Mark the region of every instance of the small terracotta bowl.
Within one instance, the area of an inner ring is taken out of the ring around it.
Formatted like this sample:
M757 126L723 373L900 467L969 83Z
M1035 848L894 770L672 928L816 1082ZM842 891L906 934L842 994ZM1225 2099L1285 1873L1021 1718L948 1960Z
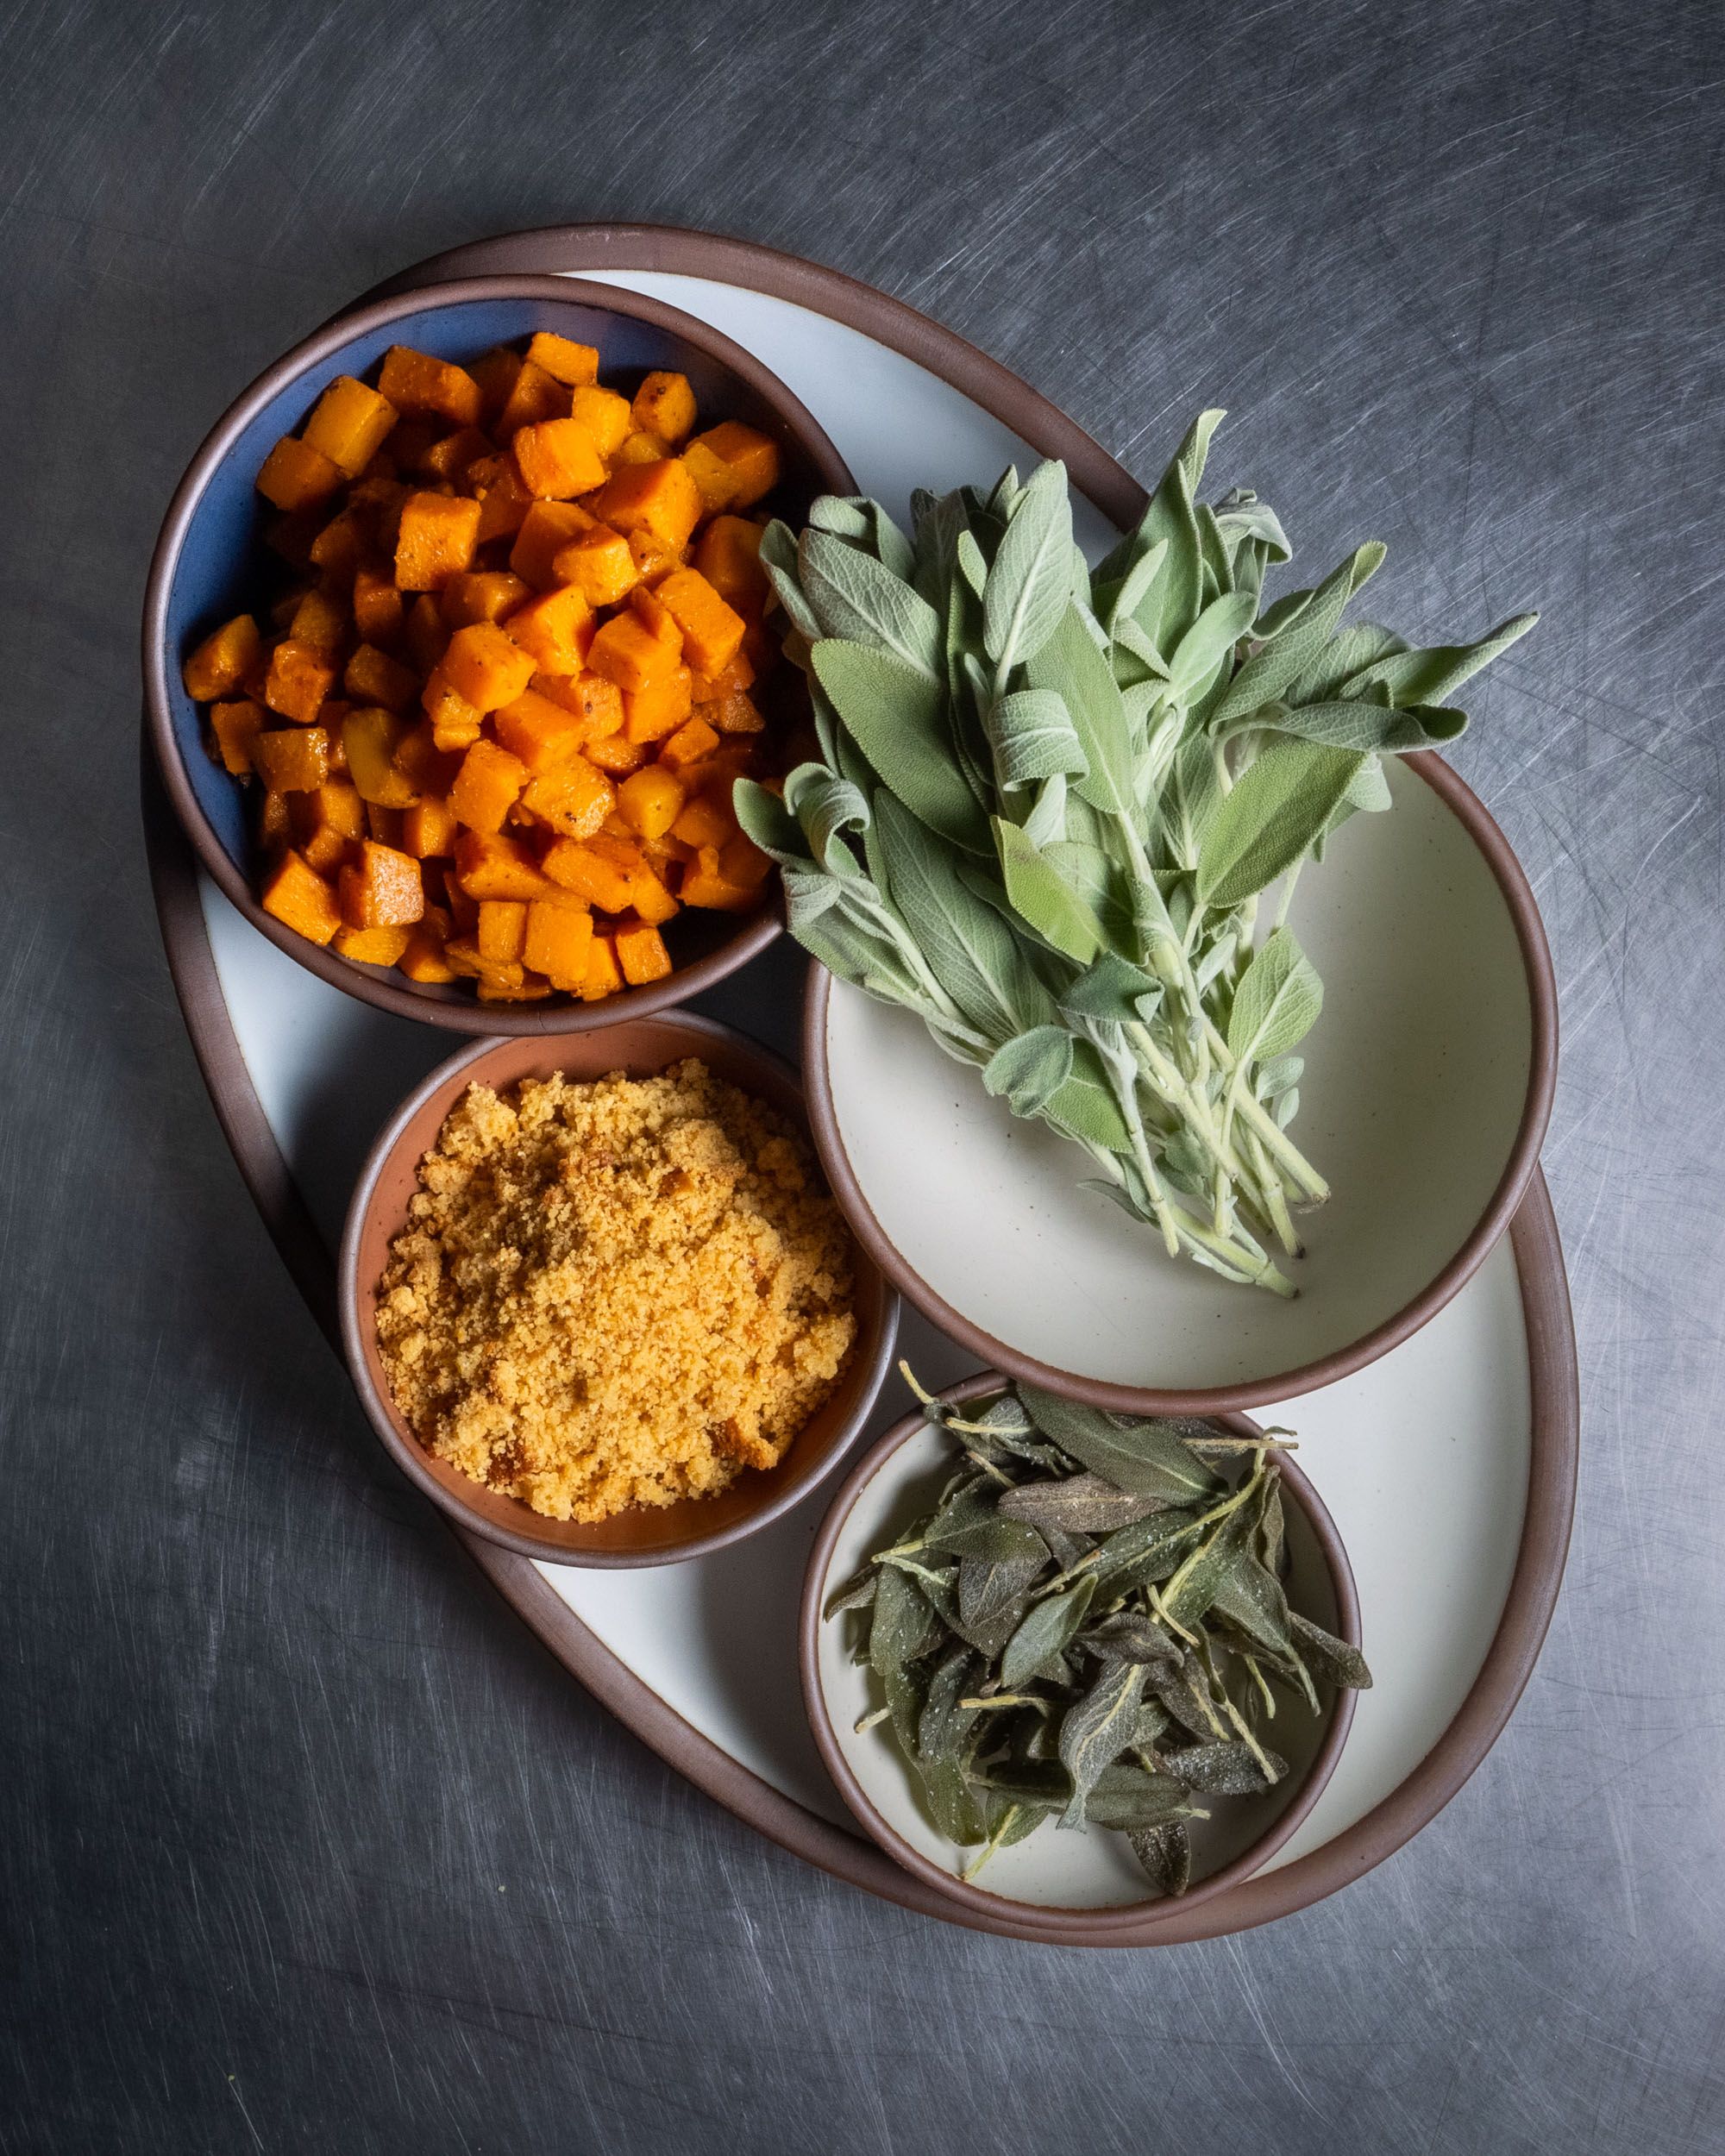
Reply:
M784 475L766 505L798 522L816 494L856 491L846 465L807 409L775 374L722 333L659 300L584 279L527 275L462 280L365 304L327 324L262 374L230 407L199 449L170 505L150 570L143 622L143 663L149 731L174 809L206 872L250 923L307 970L373 1006L458 1031L489 1035L577 1032L645 1015L711 987L767 945L781 928L776 878L755 911L741 916L689 911L666 931L675 970L663 980L586 1006L562 994L533 1005L481 1005L468 982L422 986L393 969L365 966L310 943L264 912L255 895L252 799L205 752L198 711L180 680L184 656L209 629L256 602L262 527L270 512L254 492L254 480L274 441L299 426L326 385L339 374L368 375L390 346L401 342L460 363L545 329L599 348L601 381L629 389L649 369L674 369L690 377L705 423L737 417L771 434L781 445Z
M878 1705L869 1672L851 1659L851 1619L822 1617L829 1595L867 1564L869 1555L933 1504L952 1467L953 1443L917 1413L905 1417L862 1456L831 1501L809 1560L800 1609L799 1651L804 1699L819 1752L842 1796L870 1837L915 1877L962 1908L997 1917L1008 1908L1055 1944L1096 1944L1143 1930L1159 1914L1189 1914L1263 1868L1308 1816L1335 1768L1353 1717L1355 1695L1318 1685L1322 1712L1315 1718L1281 1686L1268 1739L1289 1762L1290 1772L1273 1791L1253 1800L1208 1800L1213 1818L1193 1827L1193 1883L1177 1901L1151 1896L1124 1835L1090 1827L1067 1833L1046 1822L1016 1846L994 1853L976 1884L957 1877L963 1856L929 1821L894 1740L878 1726L856 1734L852 1724ZM1293 1606L1352 1645L1360 1644L1358 1608L1352 1575L1334 1523L1309 1482L1285 1454L1280 1463L1290 1569L1287 1584ZM938 1394L943 1402L968 1403L999 1395L1011 1381L990 1371ZM1244 1415L1217 1415L1218 1426L1243 1436L1258 1428Z
M459 1525L522 1556L555 1564L614 1570L679 1562L739 1541L781 1515L836 1468L867 1420L888 1366L898 1328L899 1297L859 1247L856 1254L855 1291L858 1337L837 1388L773 1470L748 1470L716 1498L630 1510L595 1526L555 1520L474 1481L425 1450L394 1406L378 1351L373 1300L391 1242L405 1225L420 1163L461 1095L476 1081L500 1092L521 1080L561 1074L588 1081L619 1069L643 1078L693 1056L720 1077L768 1103L807 1138L806 1112L794 1075L778 1058L730 1028L695 1015L678 1013L624 1021L599 1033L539 1036L475 1045L442 1063L410 1095L371 1148L350 1203L339 1263L339 1299L347 1362L363 1404L386 1447L411 1480Z

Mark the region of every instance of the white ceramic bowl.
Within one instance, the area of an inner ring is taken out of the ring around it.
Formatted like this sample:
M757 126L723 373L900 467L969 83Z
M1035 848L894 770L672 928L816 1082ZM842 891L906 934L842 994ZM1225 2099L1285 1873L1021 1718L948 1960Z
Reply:
M1333 1191L1327 1205L1298 1217L1307 1255L1283 1263L1300 1291L1288 1300L1167 1257L1154 1233L1081 1184L1086 1158L1043 1124L1019 1120L933 1044L919 1021L812 968L806 1012L804 1059L812 1127L828 1177L869 1253L929 1319L1000 1369L1107 1408L1145 1413L1206 1412L1285 1399L1358 1369L1426 1323L1461 1286L1507 1226L1532 1172L1549 1112L1555 1066L1555 1001L1550 960L1529 887L1502 833L1452 770L1430 755L1387 762L1393 812L1354 818L1320 867L1301 878L1290 919L1325 983L1325 1010L1307 1042L1295 1138Z

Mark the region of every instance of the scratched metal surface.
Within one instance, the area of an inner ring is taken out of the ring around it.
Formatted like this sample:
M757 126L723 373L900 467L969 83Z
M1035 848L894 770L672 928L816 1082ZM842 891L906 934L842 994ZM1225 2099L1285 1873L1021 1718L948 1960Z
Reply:
M991 2135L1064 2150L1201 2141L1217 2152L1710 2151L1725 2141L1725 1614L1717 1463L1725 1185L1706 1089L1725 1062L1720 960L1721 18L1670 5L1044 6L484 4L40 4L1 7L0 809L3 1470L0 1503L0 2151L916 2150ZM1546 1161L1570 1251L1586 1395L1586 1455L1569 1586L1532 1690L1485 1770L1415 1845L1339 1898L1256 1936L1127 1959L1030 1949L916 1920L800 1866L694 1794L588 1701L485 1588L387 1467L254 1219L204 1097L156 943L136 826L135 626L148 547L172 482L212 416L264 362L345 298L407 260L493 229L607 215L712 224L822 258L931 310L1045 387L1144 473L1201 399L1233 408L1223 475L1255 478L1316 559L1377 533L1398 620L1468 630L1531 603L1547 621L1494 677L1458 760L1521 848L1551 928L1562 983L1565 1062Z

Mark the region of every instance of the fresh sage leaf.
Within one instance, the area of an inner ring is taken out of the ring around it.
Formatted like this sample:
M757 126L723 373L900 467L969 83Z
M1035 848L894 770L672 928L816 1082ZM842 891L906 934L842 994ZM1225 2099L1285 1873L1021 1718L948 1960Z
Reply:
M1198 898L1206 906L1231 908L1262 890L1301 859L1322 832L1361 766L1358 753L1278 741L1252 762L1215 809L1200 843L1196 874Z

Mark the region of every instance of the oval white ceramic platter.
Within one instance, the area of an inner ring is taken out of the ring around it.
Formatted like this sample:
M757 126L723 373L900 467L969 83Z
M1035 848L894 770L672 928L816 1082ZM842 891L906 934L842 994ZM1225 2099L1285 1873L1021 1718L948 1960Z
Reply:
M1516 1257L1507 1237L1433 1323L1364 1371L1295 1401L1256 1407L1258 1419L1298 1430L1301 1462L1331 1508L1353 1564L1375 1689L1362 1696L1340 1764L1309 1818L1272 1862L1279 1870L1329 1845L1415 1776L1463 1706L1494 1642L1522 1546L1532 1445L1528 1338ZM613 1571L535 1566L549 1593L674 1715L791 1806L755 1823L795 1846L787 1822L807 1814L849 1830L852 1824L822 1769L804 1720L796 1668L796 1615L804 1567L831 1482L794 1514L737 1548L676 1567ZM200 878L202 912L222 996L262 1115L314 1221L334 1249L354 1176L374 1132L416 1079L459 1044L455 1037L374 1011L339 993L276 950ZM610 258L594 275L658 297L715 324L774 367L820 420L863 487L903 517L911 486L990 481L1008 461L1025 468L1039 454L934 371L812 307L716 279L635 267ZM794 1056L803 963L785 942L698 1005ZM947 1384L979 1364L906 1308L900 1346L927 1387ZM884 1389L869 1436L904 1414L910 1400L895 1376ZM937 1172L972 1173L963 1150L995 1144L982 1122ZM1399 822L1424 789L1409 780L1396 817L1359 820L1371 827ZM888 1224L913 1247L919 1232L913 1206ZM1080 537L1099 546L1109 528L1087 507ZM618 1710L626 1677L610 1683L583 1675ZM694 1773L739 1810L721 1772ZM884 1031L865 1052L889 1062L896 1051ZM1485 1069L1469 1077L1490 1091L1501 1077ZM847 1087L866 1063L846 1056ZM836 1001L834 1023L850 1026L848 1006ZM1228 1374L1220 1342L1213 1350L1218 1376ZM552 1626L511 1596L549 1637Z

